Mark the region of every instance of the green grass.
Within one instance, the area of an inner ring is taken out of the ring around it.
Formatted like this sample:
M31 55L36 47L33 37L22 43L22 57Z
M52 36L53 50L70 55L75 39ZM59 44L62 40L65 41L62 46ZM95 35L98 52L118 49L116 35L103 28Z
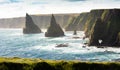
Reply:
M72 60L71 61L59 60L44 60L40 59L22 58L14 57L16 58L2 58L1 56L0 61L0 70L120 70L120 62L84 62Z

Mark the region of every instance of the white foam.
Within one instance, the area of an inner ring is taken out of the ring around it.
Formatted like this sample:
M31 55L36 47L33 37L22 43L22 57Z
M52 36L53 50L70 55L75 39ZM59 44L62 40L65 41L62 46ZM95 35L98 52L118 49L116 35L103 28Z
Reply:
M0 28L0 30L24 30L21 28Z
M22 33L15 33L13 34L9 35L11 36L19 36L24 34Z

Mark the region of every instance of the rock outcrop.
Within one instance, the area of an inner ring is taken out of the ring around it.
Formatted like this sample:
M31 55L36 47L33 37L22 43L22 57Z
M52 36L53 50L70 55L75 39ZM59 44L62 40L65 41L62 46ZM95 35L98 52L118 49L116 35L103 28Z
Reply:
M59 24L58 25L55 19L54 15L52 15L50 25L46 33L45 34L46 37L57 37L64 36L64 33L62 29Z
M26 24L24 30L23 28L23 33L26 34L32 34L37 33L41 33L41 29L34 23L31 17L31 15L30 17L27 13L26 16Z
M97 19L95 23L91 23L93 24L89 33L90 33L90 40L89 45L95 46L99 45L104 46L120 46L120 37L119 39L120 35L119 33L120 31L120 9L107 9L103 10L103 13L102 13L100 18L98 19L99 18L95 18ZM101 44L100 42L99 44L99 40L102 40Z

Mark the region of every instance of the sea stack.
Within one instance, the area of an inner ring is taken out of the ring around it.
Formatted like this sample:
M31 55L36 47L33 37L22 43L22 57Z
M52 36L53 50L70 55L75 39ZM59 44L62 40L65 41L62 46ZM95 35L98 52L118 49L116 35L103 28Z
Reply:
M53 14L52 15L50 25L46 33L45 34L46 37L57 37L64 36L64 33L62 29L59 24L58 25Z
M26 13L26 22L24 30L23 28L23 33L26 34L32 34L41 33L41 29L35 24L31 16Z
M77 35L77 30L74 30L74 31L73 35Z

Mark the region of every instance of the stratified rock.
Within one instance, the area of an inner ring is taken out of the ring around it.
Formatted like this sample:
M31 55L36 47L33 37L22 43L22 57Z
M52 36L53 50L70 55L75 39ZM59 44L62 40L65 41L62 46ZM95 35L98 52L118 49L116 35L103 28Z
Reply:
M59 24L58 25L55 19L54 15L52 15L50 25L46 33L45 34L46 37L57 37L64 36L64 33L62 29Z
M32 34L37 33L41 33L41 29L34 23L31 17L31 15L30 17L27 13L26 16L26 24L24 30L23 28L23 33L26 34Z

